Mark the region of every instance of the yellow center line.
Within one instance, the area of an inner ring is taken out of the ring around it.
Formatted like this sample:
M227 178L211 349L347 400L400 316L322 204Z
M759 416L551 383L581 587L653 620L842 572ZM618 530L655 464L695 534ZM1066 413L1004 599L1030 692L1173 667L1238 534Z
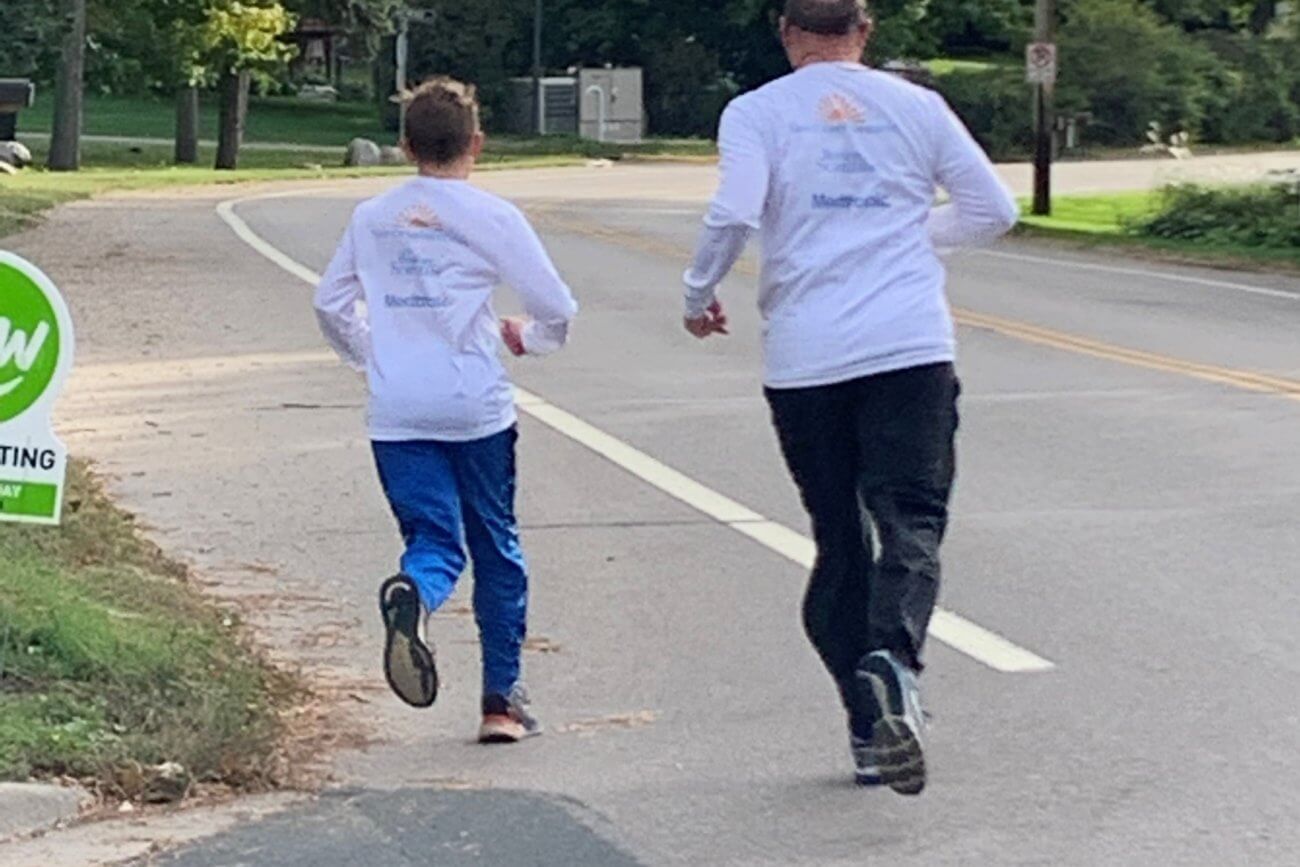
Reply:
M1300 401L1300 381L1247 371L1210 365L1125 347L1025 323L957 308L953 317L959 324L992 331L1024 341L1150 369L1181 374L1206 381L1233 386L1251 391L1276 394Z
M1191 378L1259 393L1279 395L1300 402L1300 381L1251 371L1218 366L1130 348L1019 321L957 308L953 310L954 320L960 325L990 331L1025 342L1121 363L1136 367L1183 375ZM686 260L693 251L681 245L626 230L597 225L558 214L545 206L531 206L526 209L542 225L561 232L587 237L658 256ZM741 263L736 270L749 276L758 276L758 271L751 263Z

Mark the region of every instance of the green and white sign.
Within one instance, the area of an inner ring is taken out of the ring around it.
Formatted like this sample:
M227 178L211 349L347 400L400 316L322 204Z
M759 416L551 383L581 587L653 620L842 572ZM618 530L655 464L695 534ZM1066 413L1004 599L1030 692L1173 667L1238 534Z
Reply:
M51 412L73 360L74 334L70 315L60 293L42 271L16 255L0 250L0 521L58 524L61 516L67 457L66 448L53 433Z

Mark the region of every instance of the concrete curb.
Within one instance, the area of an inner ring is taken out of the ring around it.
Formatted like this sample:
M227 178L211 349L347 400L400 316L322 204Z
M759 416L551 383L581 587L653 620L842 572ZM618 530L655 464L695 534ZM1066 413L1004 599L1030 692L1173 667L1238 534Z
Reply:
M46 784L0 783L0 843L10 838L46 830L79 814L82 804L89 799L85 792L79 789Z

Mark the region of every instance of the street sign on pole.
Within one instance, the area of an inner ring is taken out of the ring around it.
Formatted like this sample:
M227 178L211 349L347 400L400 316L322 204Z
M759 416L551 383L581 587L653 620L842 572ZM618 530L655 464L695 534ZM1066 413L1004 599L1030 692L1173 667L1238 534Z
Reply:
M1029 43L1026 49L1026 76L1028 83L1050 87L1056 83L1058 70L1057 61L1057 47L1054 43L1039 42Z

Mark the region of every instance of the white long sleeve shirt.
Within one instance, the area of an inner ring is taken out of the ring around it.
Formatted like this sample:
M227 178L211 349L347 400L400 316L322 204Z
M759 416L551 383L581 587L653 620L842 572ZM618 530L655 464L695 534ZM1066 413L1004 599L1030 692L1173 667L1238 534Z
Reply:
M946 272L935 250L987 242L1007 232L1018 220L1017 204L980 148L940 95L856 63L816 63L733 100L724 113L719 136L721 182L707 215L695 260L685 276L687 316L698 317L715 298L715 289L735 263L753 230L759 231L762 251L759 304L764 320L765 383L772 388L808 387L955 359L954 331L945 293ZM951 203L935 209L937 187L947 190Z
M469 441L498 434L516 422L513 392L500 357L503 341L490 296L502 282L516 292L531 320L522 333L527 353L541 355L561 348L578 307L524 215L512 205L463 181L419 177L358 206L315 295L315 307L323 334L344 361L367 376L370 394L368 420L373 441Z

